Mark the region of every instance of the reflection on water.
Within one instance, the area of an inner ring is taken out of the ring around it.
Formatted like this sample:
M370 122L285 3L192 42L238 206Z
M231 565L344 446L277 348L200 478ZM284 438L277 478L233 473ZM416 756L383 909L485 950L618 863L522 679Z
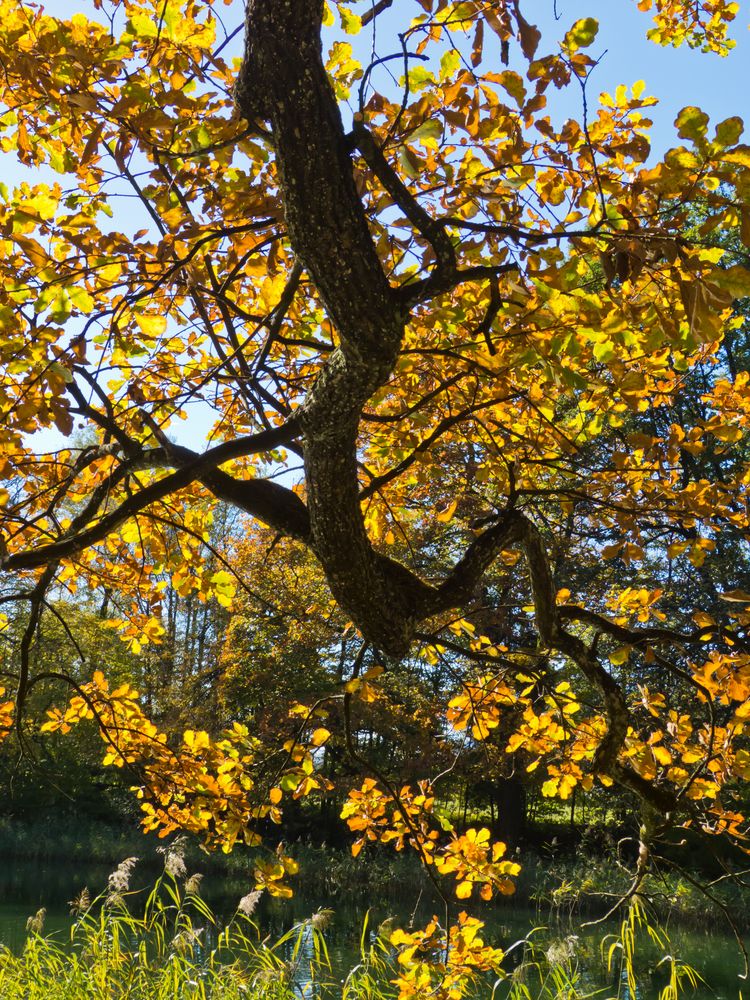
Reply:
M301 996L312 996L309 973L314 947L312 928L306 921L321 907L334 911L324 936L330 953L332 989L325 995L340 995L342 979L359 960L363 921L368 914L368 935L373 936L381 923L391 916L402 926L423 926L438 909L426 898L419 900L415 910L413 899L395 897L391 890L386 897L374 894L367 904L342 895L327 899L312 899L299 892L292 900L263 899L254 917L262 935L275 942L296 923L302 926L281 948L279 957L288 962ZM73 921L67 904L85 884L93 893L106 885L110 866L59 863L40 866L12 860L0 866L0 943L18 952L26 938L26 919L41 907L46 907L45 933L66 941ZM533 937L552 959L572 956L582 987L607 989L600 997L617 995L622 1000L655 1000L665 983L666 968L657 966L660 956L655 948L641 953L642 972L635 999L630 994L626 980L617 985L618 971L608 976L601 948L602 936L617 929L615 925L586 930L569 923L551 925ZM737 977L743 966L735 940L720 928L718 914L710 917L704 931L678 929L670 933L673 953L693 965L707 982L694 996L701 999L736 1000L745 983ZM507 950L541 923L538 913L506 907L488 908L481 914L487 925L485 939ZM236 876L221 880L214 877L203 882L202 895L221 921L230 919L240 898L252 888L250 881ZM153 883L157 870L144 868L134 877L133 889L144 888ZM203 941L209 950L216 935L207 927ZM521 959L523 948L513 949L508 963Z

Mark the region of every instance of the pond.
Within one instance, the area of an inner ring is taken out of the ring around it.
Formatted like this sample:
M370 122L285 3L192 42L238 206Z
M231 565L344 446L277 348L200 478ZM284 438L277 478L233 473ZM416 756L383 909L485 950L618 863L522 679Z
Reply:
M342 895L311 898L302 892L290 900L263 899L254 917L262 934L275 941L292 926L305 920L322 907L334 911L325 935L335 978L342 978L358 962L364 917L373 931L385 918L394 917L400 926L422 927L438 909L428 898L400 898L391 884L365 902ZM105 885L111 866L72 861L37 865L13 860L0 867L0 943L18 952L26 939L26 919L43 906L47 910L43 932L64 941L68 938L73 921L68 903L85 884L94 892ZM583 982L592 989L604 988L601 998L618 995L617 977L607 974L600 946L603 937L618 930L617 922L586 929L569 920L557 922L534 911L506 906L486 908L481 914L486 923L485 940L506 950L546 921L546 928L535 932L534 939L543 950L563 941L574 951ZM699 930L678 928L670 931L672 953L691 964L706 982L692 995L697 1000L735 1000L744 993L744 981L738 978L743 963L735 939L720 928L720 914L706 914L706 926ZM229 920L240 898L253 887L243 877L210 877L202 888L202 895L220 919ZM655 1000L664 981L655 965L659 957L654 950L644 950L638 1000ZM305 990L305 961L300 961L297 981L302 996ZM152 882L156 871L145 869L140 874L140 886ZM619 996L627 1000L627 987L620 987ZM303 940L303 952L312 944ZM512 955L520 957L522 949L517 948Z

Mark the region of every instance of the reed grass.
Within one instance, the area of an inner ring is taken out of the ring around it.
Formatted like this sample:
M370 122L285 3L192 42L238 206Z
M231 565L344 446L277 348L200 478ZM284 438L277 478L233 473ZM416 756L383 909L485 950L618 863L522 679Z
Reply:
M70 904L75 918L68 940L45 934L43 908L28 919L26 943L19 954L0 946L0 1000L305 1000L396 1000L398 992L394 984L396 956L390 944L391 921L373 929L366 917L360 935L358 960L344 973L333 967L323 935L332 911L319 910L273 941L263 937L253 917L260 893L252 892L241 898L232 917L222 925L200 895L200 876L188 876L180 846L165 851L163 872L149 890L134 891L129 887L136 858L125 859L109 876L107 889L93 900L85 889ZM645 936L664 956L666 981L659 992L663 1000L677 1000L685 987L694 988L698 980L692 969L671 957L668 938L647 921L645 911L634 899L618 933L607 937L600 964L610 988L590 979L590 959L581 963L583 943L573 934L556 942L535 931L508 949L507 970L494 982L484 976L467 983L463 997L487 1000L584 1000L639 996L635 973L638 939Z
M324 915L316 914L271 943L262 939L252 916L256 893L243 898L231 920L222 928L200 895L196 876L183 883L166 868L147 895L128 891L132 858L111 874L107 891L91 901L82 893L73 903L80 908L68 942L44 934L44 909L28 919L26 944L18 955L5 948L0 951L0 998L8 1000L186 1000L300 1000L295 984L302 979L324 985L330 977L330 963L323 936Z

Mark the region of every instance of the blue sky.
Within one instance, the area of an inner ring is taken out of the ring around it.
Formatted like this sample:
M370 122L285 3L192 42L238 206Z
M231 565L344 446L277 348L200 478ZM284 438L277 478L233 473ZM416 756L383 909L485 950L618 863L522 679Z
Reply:
M590 52L595 58L606 51L591 80L592 97L621 83L628 85L639 79L646 80L646 92L659 98L659 105L648 111L654 122L653 145L664 150L675 143L673 123L678 111L688 105L697 105L709 114L714 123L734 115L742 117L750 124L750 42L748 2L742 2L739 14L732 27L732 34L738 45L727 57L683 48L677 50L658 46L646 39L646 32L651 25L650 15L641 13L633 0L558 0L557 8L562 20L555 26L551 0L533 0L529 6L539 9L538 23L545 31L584 17L599 17L600 32Z
M612 91L620 84L630 85L641 78L646 81L646 93L659 98L659 105L647 110L654 123L652 138L655 153L661 154L671 146L679 144L673 124L679 110L687 105L697 105L709 114L713 124L736 114L744 118L749 126L745 141L750 141L750 2L742 0L738 16L730 28L737 45L727 57L695 50L664 48L647 40L646 33L652 25L651 16L638 11L635 0L556 0L526 0L521 4L526 18L543 31L540 53L555 51L556 43L575 20L594 16L600 23L599 36L587 51L595 58L602 57L589 83L589 108L594 109L601 91ZM560 95L550 95L550 111L554 117L581 117L581 94L577 86ZM393 8L379 19L378 36L380 55L384 54L388 32L393 35L404 26L403 0L396 0ZM555 7L559 18L555 20Z

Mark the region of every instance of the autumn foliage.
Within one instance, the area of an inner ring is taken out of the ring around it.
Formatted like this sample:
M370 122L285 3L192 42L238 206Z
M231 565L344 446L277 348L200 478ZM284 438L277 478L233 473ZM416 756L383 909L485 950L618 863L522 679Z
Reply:
M673 146L660 161L649 153L650 97L641 81L595 95L597 21L589 17L543 37L529 2L253 0L221 11L213 0L94 0L91 9L63 20L21 0L0 0L0 148L20 163L19 183L0 185L0 367L3 599L13 640L4 653L1 732L66 731L86 718L101 728L107 762L132 772L147 829L195 831L212 847L256 842L289 801L331 791L321 765L333 744L356 774L342 810L359 850L375 841L415 850L437 879L450 876L458 899L511 892L517 868L483 827L457 832L434 808L438 769L405 783L367 758L357 726L400 727L406 688L428 674L441 678L414 710L423 732L438 730L445 754L479 748L542 780L543 794L562 798L600 786L624 790L643 811L641 870L659 833L679 825L745 842L742 783L750 778L750 596L719 556L748 538L748 370L737 353L750 286L750 154L738 116L713 124L697 106L679 112ZM254 730L235 700L254 671L229 643L223 654L224 732L169 732L152 719L133 685L112 680L67 631L71 669L40 668L33 645L45 619L66 620L66 606L104 595L102 619L138 655L164 642L166 591L216 603L234 615L231 632L290 655L274 708ZM501 961L466 915L399 939L402 995L461 996L466 978ZM639 0L652 41L727 53L737 3ZM257 869L258 886L285 895L294 863L280 851ZM549 98L570 87L582 111L561 124L549 110ZM296 692L309 637L322 681ZM240 511L239 529L215 537L217 510ZM55 692L43 720L34 717L35 691ZM262 583L273 558L288 568L272 589Z

